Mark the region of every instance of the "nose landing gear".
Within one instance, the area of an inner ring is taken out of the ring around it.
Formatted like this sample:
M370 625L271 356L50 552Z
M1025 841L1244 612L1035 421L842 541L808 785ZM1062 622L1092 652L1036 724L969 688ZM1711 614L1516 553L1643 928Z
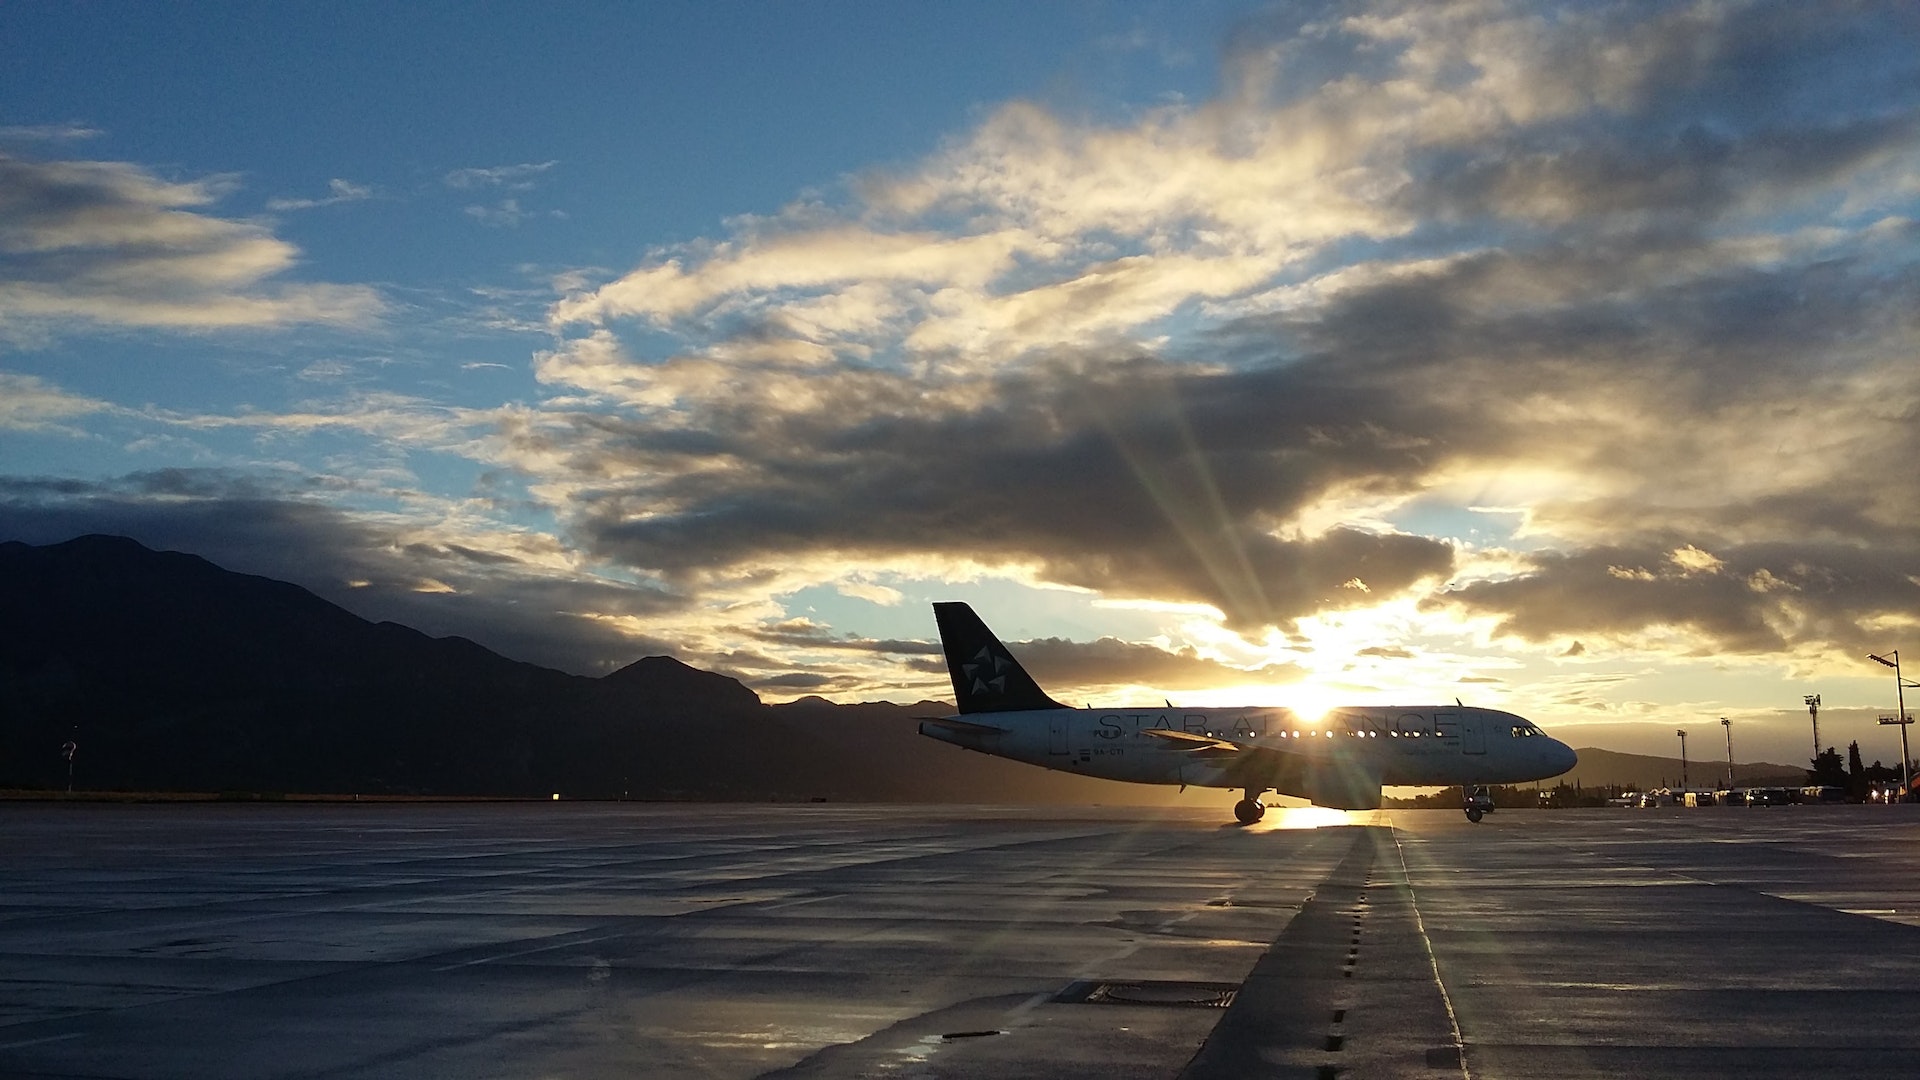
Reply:
M1488 787L1481 785L1464 787L1464 812L1470 822L1478 823L1486 813L1491 813L1495 809L1493 800Z
M1262 819L1266 808L1258 797L1265 792L1265 788L1247 788L1243 799L1234 805L1234 814L1238 822L1243 825L1250 825Z

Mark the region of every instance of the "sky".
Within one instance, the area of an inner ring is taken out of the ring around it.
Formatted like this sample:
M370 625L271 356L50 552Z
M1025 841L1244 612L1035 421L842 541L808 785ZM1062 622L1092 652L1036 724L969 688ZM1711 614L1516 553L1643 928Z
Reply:
M585 675L661 652L738 678L769 701L949 698L928 603L966 599L1062 701L1298 706L1462 701L1520 712L1576 745L1674 756L1685 727L1690 758L1802 762L1813 751L1804 695L1822 695L1821 742L1897 762L1894 674L1866 658L1920 642L1920 9L1908 3L1063 3L24 4L0 6L0 538L43 544L100 531L300 584L354 611Z

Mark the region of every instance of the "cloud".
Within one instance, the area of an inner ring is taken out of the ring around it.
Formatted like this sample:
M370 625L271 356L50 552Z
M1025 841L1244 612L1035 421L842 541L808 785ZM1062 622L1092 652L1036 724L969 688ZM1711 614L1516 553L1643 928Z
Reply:
M501 188L518 191L530 190L538 179L558 165L557 159L544 162L512 164L488 167L473 167L454 170L444 175L442 179L446 186L460 190L483 188Z
M1840 650L1858 654L1878 646L1882 627L1915 626L1920 594L1913 572L1920 567L1920 542L1911 541L1866 550L1850 543L1786 542L1744 544L1715 550L1711 565L1674 558L1680 551L1707 554L1690 545L1663 551L1664 545L1610 546L1535 555L1528 573L1510 580L1473 583L1434 600L1498 618L1499 632L1534 642L1549 642L1573 635L1624 642L1661 639L1666 647L1712 654L1786 654Z
M379 391L349 391L329 401L301 403L282 411L243 409L233 413L185 412L148 408L144 414L154 421L174 428L204 432L232 429L257 431L265 438L284 438L319 432L348 432L371 437L397 447L473 452L474 431L496 421L496 413L450 407L424 399ZM338 377L330 368L301 374L315 381Z
M834 289L845 285L899 282L913 286L984 285L1012 263L1029 241L1013 232L949 239L930 234L885 235L852 226L810 230L794 236L769 236L736 248L722 246L690 270L680 259L668 259L587 293L566 299L553 308L553 321L560 326L580 322L602 323L612 318L640 316L661 325L732 295L790 289Z
M449 188L465 191L491 191L526 192L534 189L538 180L559 164L555 159L544 162L456 169L444 175L441 181ZM563 219L568 215L559 210L531 210L523 207L518 196L508 196L491 203L467 204L462 213L482 224L497 228L514 228L530 218L540 217Z
M1191 648L1171 649L1107 637L1084 643L1049 637L1013 645L1023 664L1042 685L1070 690L1081 689L1095 692L1104 687L1151 687L1162 691L1203 690L1241 686L1287 684L1301 681L1306 673L1298 666L1289 664L1269 665L1254 669L1237 668L1202 656Z
M0 431L26 431L75 433L60 422L98 412L113 411L115 407L105 402L72 394L31 375L0 372Z
M475 204L466 206L462 212L483 224L494 227L516 227L530 217L566 218L565 213L559 210L535 211L524 209L516 198L507 198L492 206Z
M371 199L374 193L370 187L337 178L329 181L329 195L319 198L272 198L266 204L268 209L276 212L308 209Z
M60 142L77 141L99 137L105 134L103 130L76 122L36 125L0 125L0 141L47 142Z
M754 630L753 639L764 643L813 651L843 651L901 656L940 657L942 649L937 642L913 640L864 638L832 633L831 628L803 619L792 619Z
M1564 7L1389 3L1328 19L1287 12L1249 26L1230 48L1221 98L1103 125L1012 102L922 162L853 180L841 205L818 200L736 223L729 236L665 250L597 287L582 278L549 312L555 343L536 357L536 374L564 397L503 440L503 456L536 461L571 536L596 553L694 589L799 560L936 561L1128 598L1211 606L1247 635L1319 614L1423 598L1527 640L1625 638L1679 626L1700 647L1791 650L1838 642L1892 612L1821 578L1897 583L1920 515L1911 485L1842 485L1914 450L1920 298L1912 172L1920 158L1920 73L1911 18L1792 5ZM1425 498L1511 508L1524 552L1480 551L1394 524L1396 512ZM1892 564L1868 574L1846 552L1877 547Z
M1416 656L1412 651L1398 646L1372 646L1358 650L1355 655L1359 656L1401 660L1412 659Z
M1338 527L1313 536L1280 535L1285 517L1369 459L1416 464L1415 448L1389 432L1318 424L1309 385L1294 409L1274 409L1268 373L1180 378L1163 370L1161 380L1112 379L1066 370L1010 383L965 403L940 401L907 378L876 373L804 375L812 390L758 381L728 385L736 400L709 399L686 428L595 415L548 416L540 429L509 436L506 443L540 455L564 445L567 455L544 466L550 479L593 469L565 494L575 536L602 554L688 582L713 569L803 551L885 559L937 553L954 562L1029 568L1046 580L1120 594L1213 605L1244 629L1369 602L1451 574L1453 549L1432 539Z
M298 250L260 225L216 217L200 211L230 191L234 182L221 176L186 183L166 182L137 166L121 162L75 161L39 162L0 155L0 311L0 335L71 329L79 325L207 330L247 327L277 327L306 323L367 325L384 309L378 293L365 286L273 281L293 267Z

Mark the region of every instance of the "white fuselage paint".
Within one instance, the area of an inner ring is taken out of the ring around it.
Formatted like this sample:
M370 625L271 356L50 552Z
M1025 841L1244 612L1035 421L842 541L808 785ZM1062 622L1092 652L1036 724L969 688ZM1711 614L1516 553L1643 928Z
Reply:
M1285 708L1071 709L981 713L952 718L1000 732L923 722L921 733L961 746L1049 768L1122 781L1235 788L1247 785L1247 773L1234 770L1231 754L1196 754L1189 744L1147 734L1156 728L1282 751L1313 771L1357 767L1386 785L1515 784L1559 775L1575 765L1574 751L1516 714L1478 707L1421 705L1412 706L1341 708L1315 720L1302 720ZM1283 794L1304 794L1275 785Z

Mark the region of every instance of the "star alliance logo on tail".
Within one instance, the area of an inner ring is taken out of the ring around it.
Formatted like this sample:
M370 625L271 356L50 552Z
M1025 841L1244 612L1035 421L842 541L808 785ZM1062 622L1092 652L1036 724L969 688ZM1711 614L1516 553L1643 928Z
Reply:
M973 693L985 693L990 691L1004 694L1006 690L1006 670L1012 666L1012 660L996 653L987 645L970 661L963 664L964 673L972 680Z

